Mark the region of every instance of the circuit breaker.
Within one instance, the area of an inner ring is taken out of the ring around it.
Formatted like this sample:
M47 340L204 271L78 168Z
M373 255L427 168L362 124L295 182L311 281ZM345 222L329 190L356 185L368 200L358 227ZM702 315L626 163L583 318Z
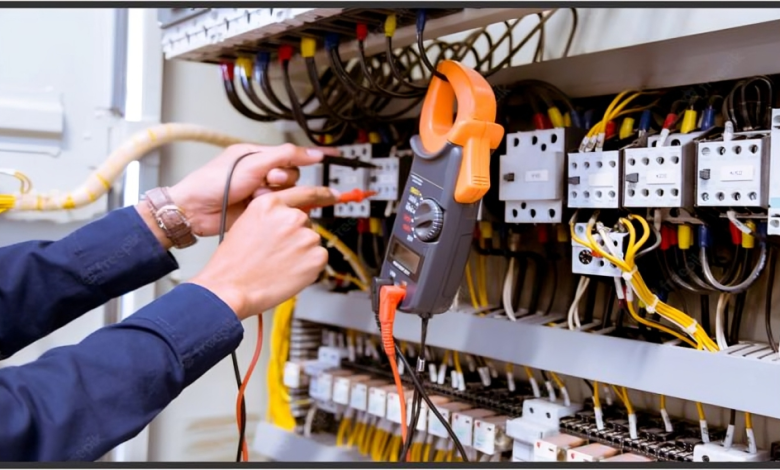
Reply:
M694 140L703 134L702 132L683 134L672 134L666 139L671 145L656 147L659 137L655 135L648 138L647 147L625 149L623 161L623 181L624 185L623 206L629 208L679 208L692 209L694 202L694 178L696 154L696 146Z
M700 207L766 207L768 202L769 180L769 137L765 135L735 134L731 140L724 140L700 142L697 146L697 196L696 205Z
M572 208L615 209L620 208L620 202L622 173L620 151L595 151L597 152L568 153L568 206Z
M780 235L780 110L773 108L772 115L769 150L770 158L769 180L768 191L768 210L769 208L767 231L768 235Z
M370 174L371 170L366 168L353 168L336 165L331 165L329 169L329 177L328 186L344 193L357 189L364 191L369 190ZM334 216L340 218L368 218L370 214L370 203L367 199L363 201L339 204L334 207ZM355 159L368 162L372 160L372 145L367 143L340 147L343 157Z
M505 202L505 223L560 223L564 200L565 157L568 150L575 147L581 138L581 132L573 128L558 128L510 134L506 136L506 154L500 157L499 199Z
M400 159L392 156L385 158L375 158L370 161L377 167L369 170L369 178L368 191L376 191L376 194L370 197L370 200L381 201L398 201L400 194Z
M575 274L614 277L621 276L622 272L619 268L607 260L593 252L588 248L572 239L572 272ZM614 231L609 231L607 234L610 239L608 243L612 244L615 250L622 255L624 253L628 234ZM575 233L579 239L586 240L586 235L587 223L579 223L575 225ZM595 240L607 253L613 254L604 242L600 234L597 233L592 236Z

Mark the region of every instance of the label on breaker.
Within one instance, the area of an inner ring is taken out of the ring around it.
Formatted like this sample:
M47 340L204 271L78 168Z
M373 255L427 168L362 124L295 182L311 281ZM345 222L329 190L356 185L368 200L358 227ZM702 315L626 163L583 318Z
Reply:
M301 386L302 368L300 364L293 362L286 362L283 373L283 383L285 387L292 388L300 388Z
M360 411L367 411L368 403L368 388L365 384L357 383L352 388L350 399L350 407Z
M368 412L373 415L384 418L386 414L387 396L387 391L377 388L371 388L369 391Z
M477 420L474 426L473 447L478 451L492 456L495 452L495 447L496 425L493 423L489 423Z
M525 182L545 182L549 181L549 174L548 170L536 170L532 171L525 171Z
M473 418L470 416L457 413L453 415L452 422L452 429L459 441L465 446L472 446L473 438Z
M592 187L607 187L611 186L615 183L615 179L613 173L609 172L599 172L588 176L588 184Z
M428 432L433 435L441 438L445 438L449 437L448 433L442 424L433 412L429 411L429 421ZM438 408L438 409L443 419L449 423L450 419L450 412L447 410Z
M721 181L752 181L754 178L755 167L751 165L742 165L740 166L724 166L721 170Z
M320 399L324 401L330 401L331 399L333 387L333 375L328 373L320 374L318 381L318 389L316 398Z
M401 400L406 398L400 398L399 400L399 395L395 392L388 392L386 400L387 401L386 412L386 418L390 421L397 424L401 424Z
M679 182L679 172L667 171L648 171L646 177L647 184L659 185L662 184L675 184Z
M419 431L425 432L427 427L428 408L426 403L422 402L420 407L420 411L416 428ZM412 420L413 405L413 399L411 398L407 400L407 421L410 425Z
M338 404L347 405L349 404L351 383L349 378L343 377L337 377L334 383L333 390L333 401Z

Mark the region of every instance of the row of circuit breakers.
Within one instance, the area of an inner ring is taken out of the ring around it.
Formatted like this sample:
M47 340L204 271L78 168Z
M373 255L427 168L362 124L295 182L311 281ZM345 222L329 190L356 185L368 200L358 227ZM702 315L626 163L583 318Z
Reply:
M663 146L658 146L659 135L648 136L646 146L633 146L611 151L577 151L584 135L582 130L575 128L559 128L506 134L506 153L500 156L500 180L492 182L499 187L499 199L505 202L504 221L510 223L561 223L564 207L575 209L637 209L648 208L666 210L672 221L676 215L700 207L728 209L739 208L768 212L768 235L780 235L780 184L771 185L770 181L780 181L780 150L771 145L772 137L780 131L780 110L772 110L773 129L769 131L743 132L709 138L713 130L669 135ZM397 201L403 185L399 180L399 157L395 155L385 158L372 158L371 143L342 147L346 157L357 158L377 165L376 169L331 168L327 185L348 191L357 188L376 192L375 196L363 202L341 205L335 209L335 217L369 217L370 201ZM310 168L305 178L308 184L323 184L323 168Z

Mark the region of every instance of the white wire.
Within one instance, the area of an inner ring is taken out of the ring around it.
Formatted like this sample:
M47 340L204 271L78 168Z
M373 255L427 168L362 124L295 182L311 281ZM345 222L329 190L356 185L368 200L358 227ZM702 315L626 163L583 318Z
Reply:
M507 316L513 321L517 320L512 303L512 292L514 280L515 260L514 258L510 258L503 287L503 294L502 298L503 306Z
M314 419L318 410L317 405L312 403L311 407L307 413L305 420L303 432L304 432L304 437L309 438L311 435Z
M724 350L728 348L728 346L724 330L724 326L725 314L724 316L725 309L730 299L731 295L727 293L721 293L719 296L716 311L716 341L719 349Z
M589 284L590 280L587 276L581 276L575 296L574 300L571 305L568 314L568 326L571 331L582 327L579 316L579 309L578 309L581 298L584 294Z

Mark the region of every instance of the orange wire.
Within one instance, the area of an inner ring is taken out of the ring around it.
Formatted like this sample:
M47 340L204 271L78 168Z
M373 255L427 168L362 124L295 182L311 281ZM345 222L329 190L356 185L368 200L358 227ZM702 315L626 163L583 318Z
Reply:
M258 315L257 341L253 357L251 361L238 393L236 405L236 418L239 431L240 432L242 426L241 413L241 404L244 400L245 391L250 379L259 359L262 350L263 338L263 326L262 317ZM248 446L245 439L242 443L242 457L244 462L249 462L249 455Z
M390 366L393 374L395 384L399 397L400 402L401 424L402 441L406 443L408 428L406 410L406 401L403 387L394 352L393 355L389 357Z

